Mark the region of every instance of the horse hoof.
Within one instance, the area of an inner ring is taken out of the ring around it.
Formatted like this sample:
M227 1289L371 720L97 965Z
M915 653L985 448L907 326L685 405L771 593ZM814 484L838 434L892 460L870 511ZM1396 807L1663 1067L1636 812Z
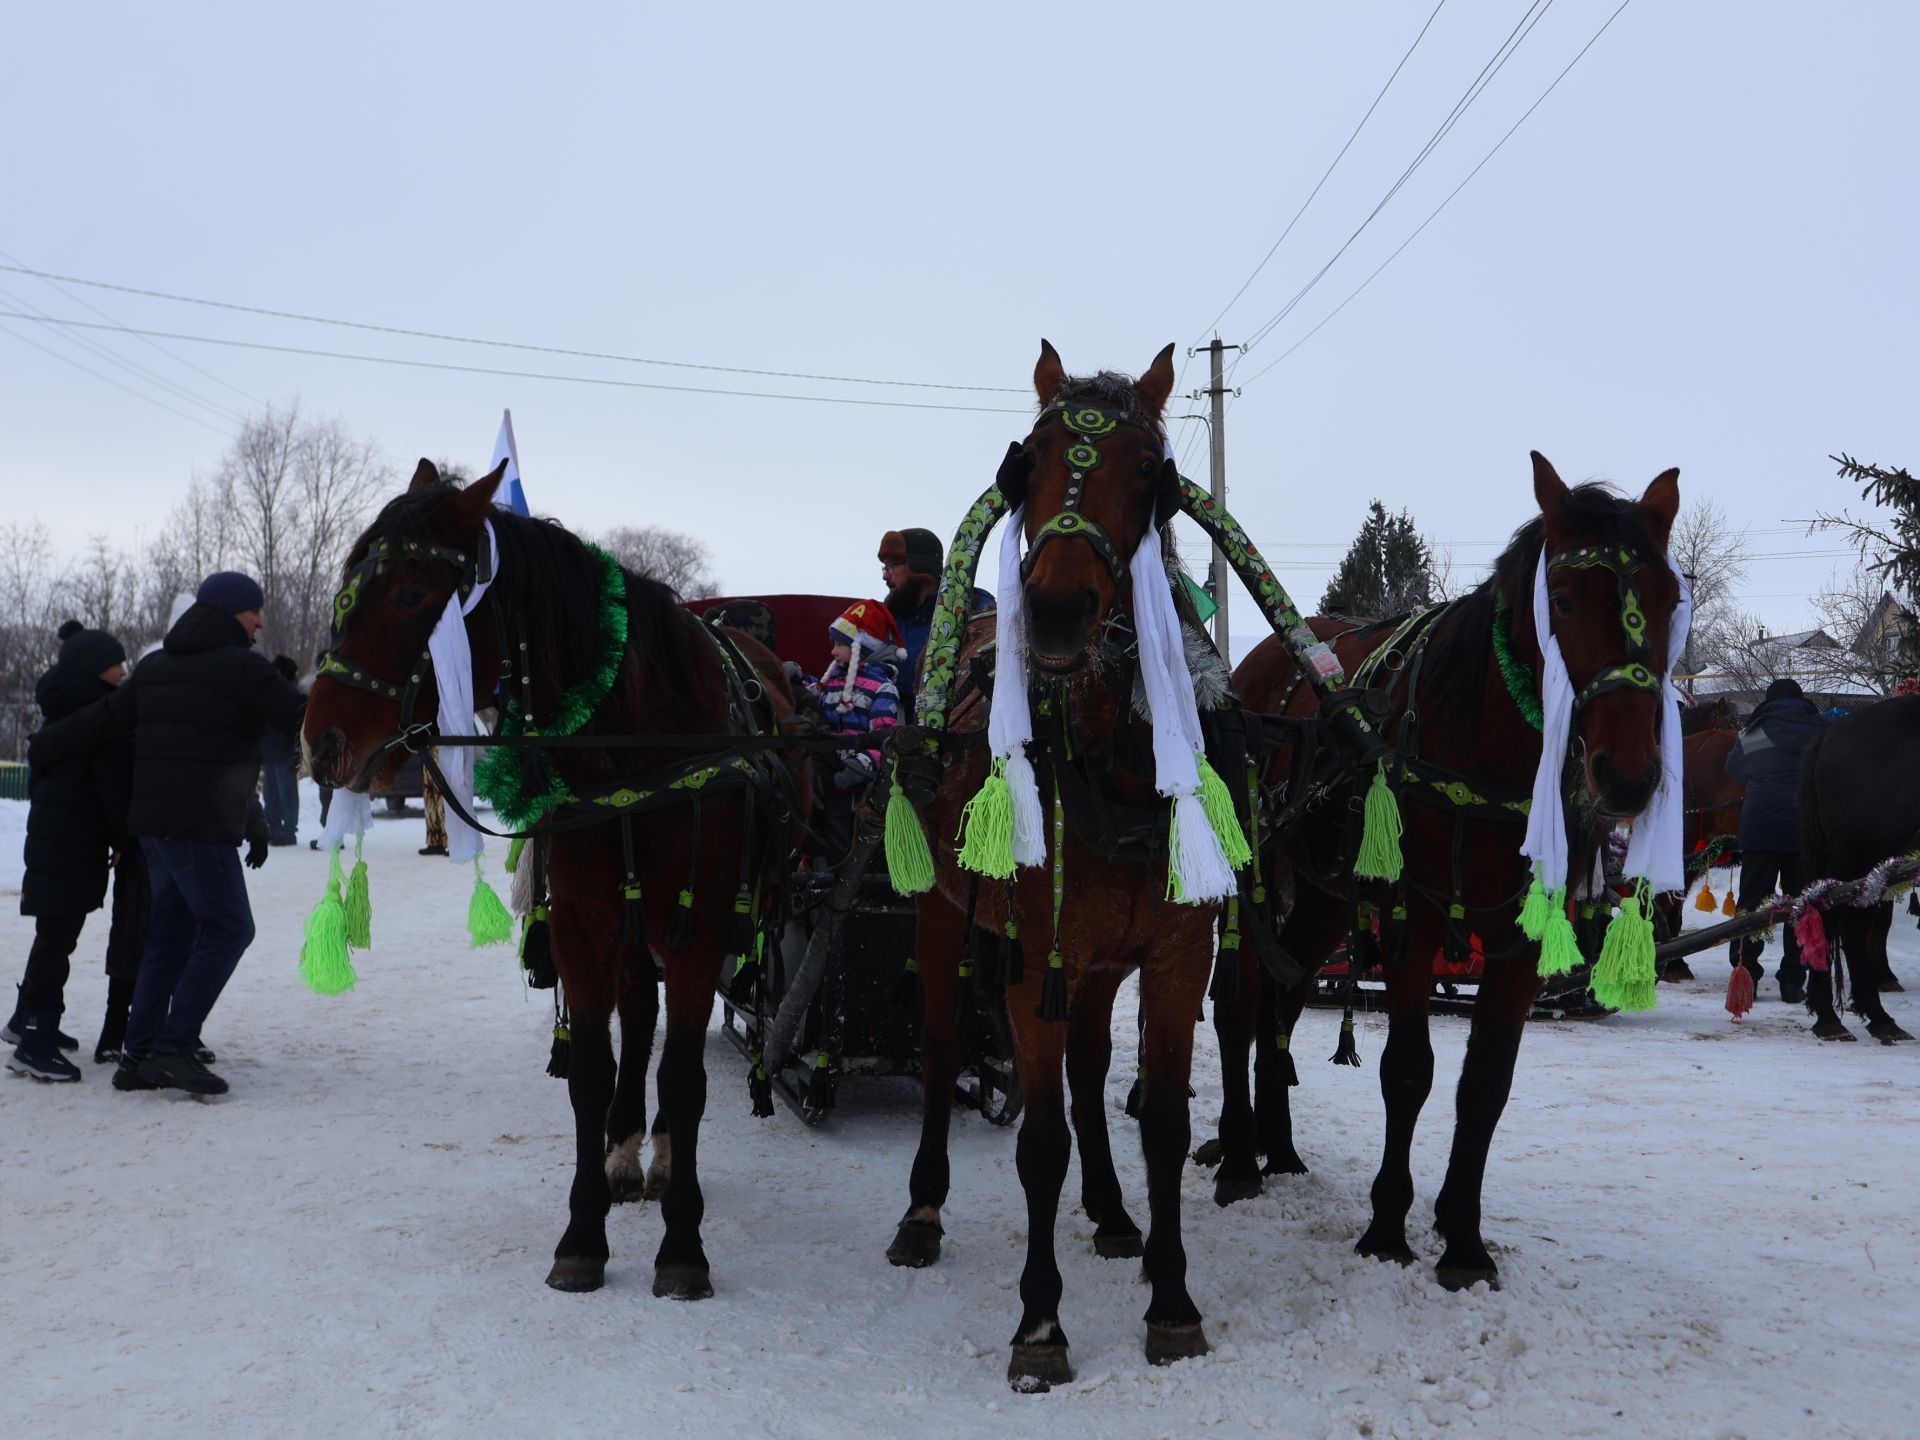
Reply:
M1229 1177L1223 1173L1215 1178L1214 1199L1217 1206L1225 1208L1235 1203L1259 1197L1262 1192L1262 1184L1258 1174L1248 1177Z
M607 1174L611 1202L615 1204L629 1203L647 1198L643 1178L637 1170L622 1168L617 1169L609 1167Z
M1149 1322L1144 1353L1149 1363L1157 1366L1206 1355L1210 1351L1201 1323L1169 1325Z
M1144 1241L1140 1232L1136 1229L1130 1232L1116 1232L1109 1234L1100 1234L1097 1230L1093 1238L1093 1247L1097 1256L1104 1259L1125 1259L1142 1257L1144 1253Z
M1901 1041L1911 1041L1914 1037L1907 1032L1894 1020L1888 1019L1871 1021L1866 1027L1869 1035L1885 1044L1891 1044Z
M1007 1374L1009 1385L1017 1392L1025 1394L1045 1393L1054 1386L1070 1383L1073 1377L1066 1344L1031 1344L1015 1343L1012 1348Z
M940 1255L943 1230L937 1223L919 1220L904 1220L898 1225L895 1237L887 1252L888 1262L896 1267L915 1268L926 1268L936 1263Z
M1693 980L1695 976L1689 965L1682 958L1669 961L1660 977L1663 982L1674 983Z
M657 1202L663 1198L670 1179L670 1173L666 1168L655 1165L648 1170L644 1186L640 1192L640 1198L652 1202Z
M1904 993L1904 987L1895 976L1889 972L1884 974L1878 988L1881 993Z
M1308 1165L1289 1147L1284 1153L1271 1157L1261 1171L1261 1175L1304 1175L1310 1173Z
M652 1290L655 1297L683 1300L698 1300L712 1297L714 1293L709 1272L705 1267L681 1263L657 1264Z
M1441 1286L1452 1293L1466 1290L1483 1281L1493 1291L1498 1291L1501 1287L1497 1270L1490 1262L1484 1267L1476 1265L1448 1264L1443 1262L1436 1266L1435 1275Z
M1194 1151L1192 1158L1195 1163L1204 1168L1214 1168L1222 1162L1225 1153L1223 1142L1216 1137L1205 1142Z
M555 1290L570 1293L586 1293L596 1291L604 1285L605 1260L581 1256L556 1257L545 1283Z
M1830 1021L1819 1021L1812 1027L1811 1034L1823 1041L1832 1041L1853 1042L1857 1038L1838 1019Z

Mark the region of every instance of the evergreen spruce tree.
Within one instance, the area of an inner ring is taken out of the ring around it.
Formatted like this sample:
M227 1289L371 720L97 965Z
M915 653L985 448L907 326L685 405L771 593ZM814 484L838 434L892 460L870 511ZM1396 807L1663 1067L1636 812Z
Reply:
M1433 554L1406 511L1390 515L1376 498L1370 504L1368 516L1321 599L1320 613L1371 621L1431 604L1434 587Z

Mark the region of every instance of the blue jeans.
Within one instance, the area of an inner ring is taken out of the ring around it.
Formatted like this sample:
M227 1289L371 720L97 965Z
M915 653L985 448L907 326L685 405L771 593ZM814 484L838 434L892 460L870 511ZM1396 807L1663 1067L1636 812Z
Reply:
M299 802L295 768L289 764L265 763L262 768L263 808L265 821L272 841L291 844L296 838L299 815Z
M136 1055L190 1054L199 1042L201 1028L256 932L237 848L222 844L141 837L140 843L151 873L152 910L146 950L139 972L127 1026L126 1050Z

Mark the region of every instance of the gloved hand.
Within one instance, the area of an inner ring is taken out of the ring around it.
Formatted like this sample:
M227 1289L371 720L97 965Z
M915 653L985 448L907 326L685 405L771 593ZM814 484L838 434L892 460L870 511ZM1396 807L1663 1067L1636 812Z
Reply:
M249 837L244 863L248 868L257 870L263 867L268 857L269 845L266 837L262 835Z
M864 786L876 778L877 770L871 755L863 750L845 754L832 778L832 783L837 790L850 790Z

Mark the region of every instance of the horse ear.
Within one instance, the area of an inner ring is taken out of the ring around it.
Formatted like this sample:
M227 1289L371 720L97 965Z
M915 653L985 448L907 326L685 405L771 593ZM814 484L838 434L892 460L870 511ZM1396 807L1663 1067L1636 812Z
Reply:
M1035 368L1033 380L1042 407L1051 405L1066 377L1063 364L1049 341L1043 338L1041 342L1041 353Z
M1664 549L1677 515L1679 504L1678 468L1671 468L1658 475L1641 497L1640 505L1649 511L1661 548Z
M1176 345L1169 343L1156 357L1150 366L1135 383L1134 387L1148 414L1156 419L1160 418L1173 386L1175 377L1172 359Z
M503 480L508 461L503 459L491 472L467 485L447 503L447 513L456 523L460 531L467 532L478 527L490 514L494 496Z
M1536 501L1543 516L1550 523L1557 521L1558 515L1570 497L1569 489L1548 460L1536 450L1530 453L1534 473L1533 482Z
M1034 458L1021 442L1012 442L996 476L996 483L1009 513L1025 504L1028 484L1034 464Z
M1182 492L1181 478L1175 460L1170 456L1164 460L1155 489L1155 509L1156 525L1165 525L1181 512Z
M435 465L423 456L419 461L408 488L417 488L440 483L441 477Z

